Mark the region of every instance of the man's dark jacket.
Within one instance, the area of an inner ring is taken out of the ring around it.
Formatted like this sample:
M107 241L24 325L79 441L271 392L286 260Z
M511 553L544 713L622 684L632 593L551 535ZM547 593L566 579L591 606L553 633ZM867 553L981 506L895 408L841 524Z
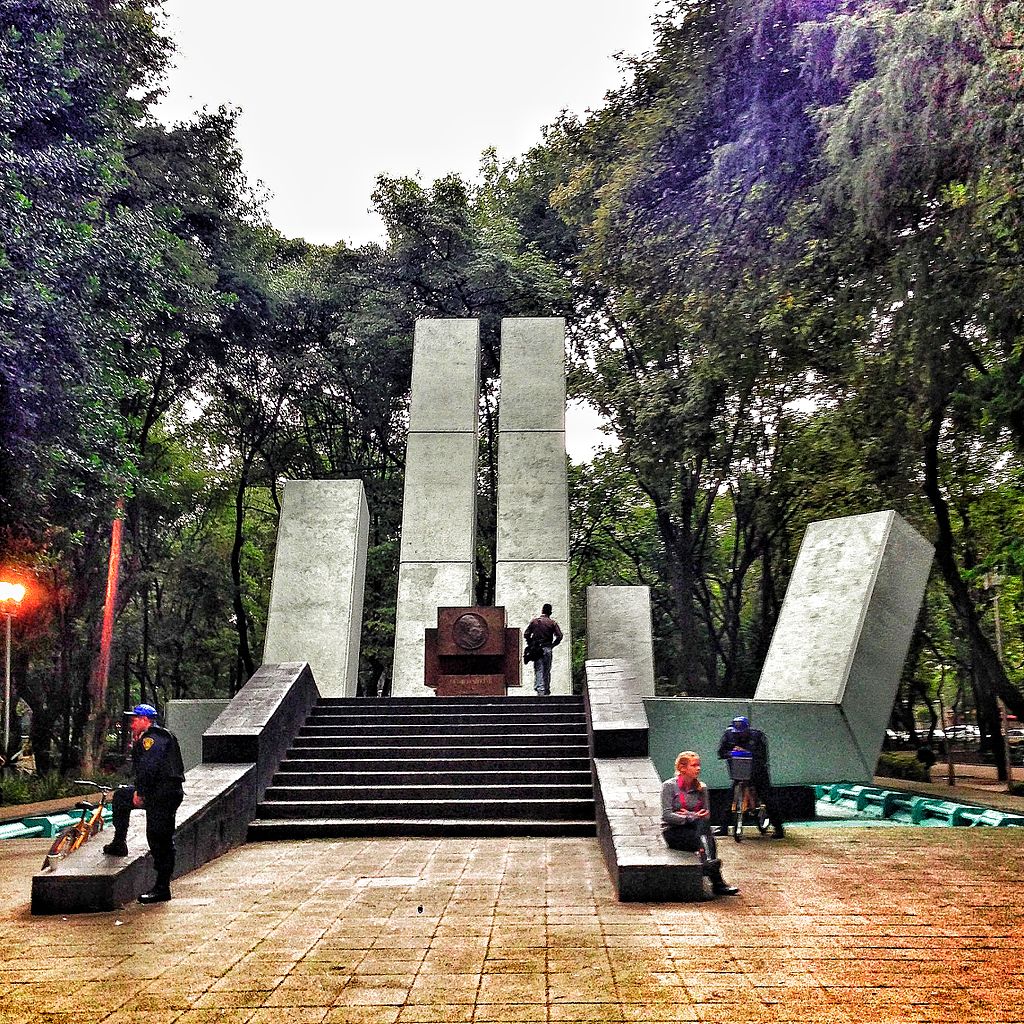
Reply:
M760 789L766 784L770 784L768 743L764 733L757 729L751 728L745 733L739 733L730 726L723 735L718 750L718 759L726 759L734 747L738 746L749 751L752 755L752 782Z
M170 799L180 798L183 791L184 773L183 762L178 741L171 732L153 723L132 746L132 758L136 791L145 804L164 802Z

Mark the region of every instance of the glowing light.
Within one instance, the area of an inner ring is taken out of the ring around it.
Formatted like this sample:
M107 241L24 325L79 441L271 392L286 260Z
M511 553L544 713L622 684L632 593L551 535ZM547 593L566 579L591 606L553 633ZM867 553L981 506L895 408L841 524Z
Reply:
M19 583L12 583L4 581L0 581L0 602L12 602L19 605L26 593L26 587Z

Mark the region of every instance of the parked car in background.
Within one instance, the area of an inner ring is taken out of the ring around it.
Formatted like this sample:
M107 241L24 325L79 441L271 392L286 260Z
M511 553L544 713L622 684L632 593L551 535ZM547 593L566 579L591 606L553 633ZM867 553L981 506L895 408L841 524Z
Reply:
M977 726L969 725L955 725L945 728L945 736L952 741L966 743L979 741L980 737L980 731Z
M1020 728L1007 729L1006 735L1007 741L1012 747L1020 744L1024 744L1024 729Z

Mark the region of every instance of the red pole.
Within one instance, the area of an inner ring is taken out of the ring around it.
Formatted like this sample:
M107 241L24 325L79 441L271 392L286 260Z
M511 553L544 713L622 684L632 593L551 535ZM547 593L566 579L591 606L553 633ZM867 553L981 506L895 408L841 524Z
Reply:
M117 514L112 524L111 541L108 565L107 583L99 653L95 666L92 682L93 713L100 718L104 714L112 644L114 618L116 608L122 541L123 520L121 516L123 509L123 500L117 500Z

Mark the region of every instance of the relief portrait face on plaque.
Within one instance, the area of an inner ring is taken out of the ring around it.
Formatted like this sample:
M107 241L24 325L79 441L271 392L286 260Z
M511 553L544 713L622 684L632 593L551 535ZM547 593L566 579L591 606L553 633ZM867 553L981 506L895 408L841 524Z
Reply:
M475 613L466 613L459 617L453 625L453 639L460 648L467 650L475 650L483 646L489 636L489 629L485 620L479 615Z

